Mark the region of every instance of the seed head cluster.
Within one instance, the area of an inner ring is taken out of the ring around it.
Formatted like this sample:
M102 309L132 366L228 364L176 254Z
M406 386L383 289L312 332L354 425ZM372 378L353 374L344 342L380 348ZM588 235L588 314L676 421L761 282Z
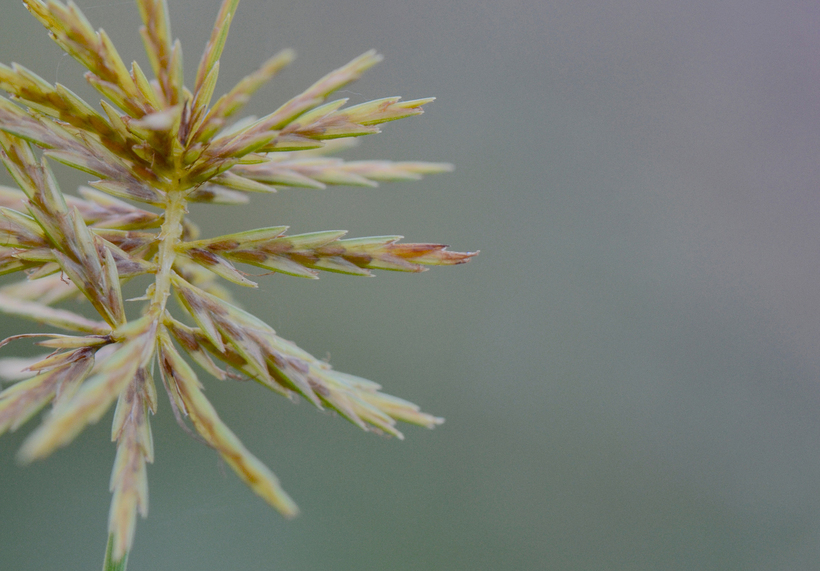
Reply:
M405 180L450 170L448 164L419 162L347 161L330 156L358 136L379 133L379 124L419 114L430 99L404 101L395 96L347 107L345 98L328 102L328 95L354 81L382 58L370 51L330 73L265 117L234 118L251 96L295 57L289 49L273 56L224 95L213 100L222 51L239 0L223 0L191 90L183 84L181 43L172 40L166 0L135 0L143 23L140 30L151 69L125 64L104 29L95 30L74 2L24 0L25 5L60 47L87 68L85 78L104 98L96 110L64 85L52 84L20 65L0 65L0 87L9 97L0 99L0 158L19 188L0 187L0 274L23 273L23 280L0 287L0 312L45 324L63 332L13 336L0 344L32 336L52 352L19 366L19 360L0 362L0 373L22 372L0 395L0 433L15 429L50 403L42 424L25 440L19 455L24 463L47 456L115 406L111 436L118 449L110 483L112 493L106 567L123 569L133 542L137 513L146 516L148 504L146 465L154 460L150 421L159 404L155 380L160 380L179 423L190 425L256 493L287 517L298 511L271 471L246 449L208 402L195 367L218 379L247 378L289 398L301 397L321 409L330 409L361 428L401 438L397 420L433 428L442 421L404 400L382 393L377 383L337 371L279 336L267 324L238 306L221 282L256 288L243 264L302 278L315 278L323 271L368 277L373 270L424 271L428 266L464 264L476 253L449 252L443 244L401 244L399 235L348 239L341 230L289 235L285 226L254 229L206 239L187 215L188 203L231 205L246 203L248 193L273 193L279 187L323 188L328 185L375 185L382 181ZM74 195L62 193L49 164L55 161L86 172L93 178ZM121 286L136 276L151 276L145 295L125 306ZM87 299L99 316L93 320L54 305L73 298ZM176 299L176 316L167 302Z

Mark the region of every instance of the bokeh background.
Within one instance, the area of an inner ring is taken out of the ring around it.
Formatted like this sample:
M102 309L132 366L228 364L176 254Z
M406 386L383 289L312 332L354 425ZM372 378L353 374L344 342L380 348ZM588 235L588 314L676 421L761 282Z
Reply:
M290 224L294 232L347 228L353 236L396 234L483 253L469 265L414 275L382 273L370 280L328 274L316 282L278 275L262 279L260 291L240 292L242 301L285 336L346 372L380 381L388 390L448 419L434 432L408 427L404 443L361 433L343 420L279 398L254 385L206 381L208 394L230 426L277 473L304 513L287 522L252 495L214 455L178 429L166 400L153 420L157 462L149 468L151 515L139 524L129 570L455 570L684 569L803 570L820 568L820 226L820 9L816 2L588 0L242 0L223 59L219 90L223 92L279 48L294 47L298 61L253 100L248 112L265 114L327 72L373 46L387 59L342 93L354 103L388 95L439 97L424 116L386 125L382 135L364 138L348 157L451 161L455 173L373 189L283 190L274 197L255 197L250 208L194 209L208 235L266 225ZM30 426L0 439L0 568L24 571L97 569L102 561L110 496L106 488L115 450L108 438L110 415L48 460L22 469L13 457ZM17 61L94 99L74 61L62 56L18 1L6 3L0 21L0 61ZM108 30L124 57L145 63L132 1L79 0L91 22ZM192 74L219 5L215 1L169 0L174 34L181 38ZM37 330L35 326L3 319L0 334ZM60 169L66 191L84 182L79 174Z

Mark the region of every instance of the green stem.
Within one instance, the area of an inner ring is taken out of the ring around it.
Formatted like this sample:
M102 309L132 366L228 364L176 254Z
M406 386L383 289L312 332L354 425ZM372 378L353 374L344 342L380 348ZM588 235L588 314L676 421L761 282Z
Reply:
M109 536L106 550L104 563L103 567L103 571L126 571L128 558L128 552L118 561L113 561L114 539L113 534Z
M171 291L171 275L174 262L176 258L176 248L180 241L183 229L183 221L186 211L186 202L183 191L177 190L170 190L167 194L167 200L165 208L164 221L159 235L160 243L158 254L158 267L156 275L154 293L150 312L158 319L162 316L165 310L166 303Z

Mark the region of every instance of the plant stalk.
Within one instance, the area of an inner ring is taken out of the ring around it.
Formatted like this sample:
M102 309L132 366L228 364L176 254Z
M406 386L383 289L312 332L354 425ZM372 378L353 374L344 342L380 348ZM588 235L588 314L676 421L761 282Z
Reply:
M187 211L184 191L174 189L167 192L167 199L165 207L164 219L159 236L160 244L158 254L158 265L154 287L154 292L150 312L156 319L160 319L164 312L171 288L171 272L177 255L176 248L182 237L184 217Z
M113 557L114 547L114 536L111 534L108 541L104 560L103 571L126 571L128 558L128 552L118 561L114 561Z

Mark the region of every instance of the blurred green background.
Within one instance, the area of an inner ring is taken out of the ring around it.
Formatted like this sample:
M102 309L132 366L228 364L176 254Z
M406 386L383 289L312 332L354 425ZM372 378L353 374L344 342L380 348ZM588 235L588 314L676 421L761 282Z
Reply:
M405 442L378 438L303 403L293 405L255 385L205 380L209 397L244 443L276 472L304 512L287 522L247 490L220 460L177 428L166 399L153 419L157 462L150 468L150 518L139 523L129 570L497 570L814 569L820 567L820 337L818 152L820 148L820 8L816 2L711 1L459 0L243 0L223 57L218 91L224 91L277 50L293 46L300 58L249 104L249 113L265 114L330 70L373 46L387 59L342 93L354 103L389 95L438 98L424 116L386 125L382 135L364 138L348 157L451 161L455 173L378 188L284 189L245 208L198 208L192 211L208 235L266 225L289 224L294 232L347 228L353 236L392 234L483 252L472 264L415 275L381 273L372 280L326 274L317 282L278 275L262 278L260 291L240 291L242 301L288 338L344 371L382 382L386 389L448 419L434 432L407 427ZM24 571L95 569L101 567L110 497L107 488L115 448L109 441L110 415L48 460L22 469L13 454L31 426L0 439L0 568ZM79 64L62 55L18 1L6 3L0 21L0 62L16 61L97 101L84 84ZM92 24L106 28L125 59L145 63L132 1L78 0ZM182 39L190 81L219 2L169 0L174 34ZM4 318L2 336L38 328ZM84 182L76 172L58 170L66 191ZM25 343L3 348L2 357L27 349Z

